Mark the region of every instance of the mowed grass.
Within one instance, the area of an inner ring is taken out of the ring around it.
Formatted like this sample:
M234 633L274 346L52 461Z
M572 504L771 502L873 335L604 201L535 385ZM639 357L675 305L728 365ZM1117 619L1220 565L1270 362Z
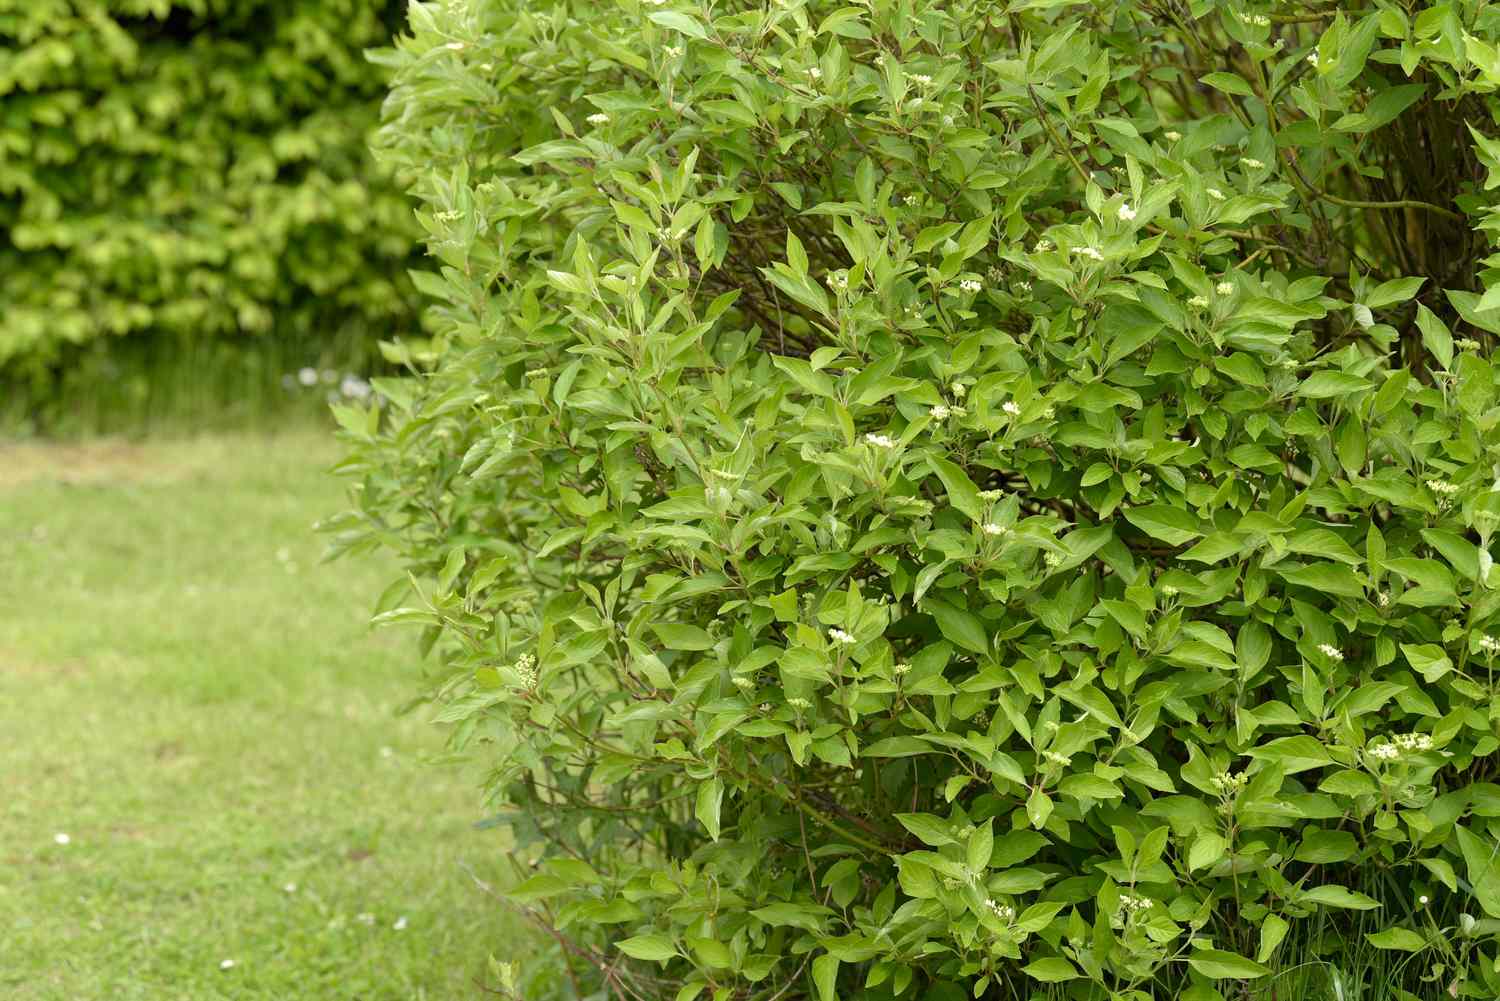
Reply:
M396 568L369 558L323 565L312 522L340 508L342 486L324 471L337 455L325 431L302 431L149 445L0 446L0 996L11 1001L256 998L448 999L485 996L487 957L524 960L536 942L471 879L504 880L504 836L472 827L480 813L475 772L423 761L441 750L441 731L394 710L418 690L420 672L411 635L368 633L367 609Z

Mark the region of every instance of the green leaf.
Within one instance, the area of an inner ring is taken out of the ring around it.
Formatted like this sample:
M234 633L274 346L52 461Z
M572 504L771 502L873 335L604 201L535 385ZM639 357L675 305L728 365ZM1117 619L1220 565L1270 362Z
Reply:
M1453 339L1446 325L1424 305L1418 304L1416 321L1421 334L1424 347L1444 370L1450 370L1453 359Z
M685 13L674 11L656 11L648 14L648 19L657 24L693 38L701 40L706 40L708 36L705 28L699 21Z
M1189 965L1200 974L1215 980L1230 979L1252 979L1271 974L1271 970L1262 964L1228 951L1209 949L1203 949L1190 954L1188 958Z
M711 839L717 843L720 835L720 813L724 789L722 781L716 777L699 783L696 803L695 816L703 824Z
M1426 947L1426 938L1417 932L1406 928L1392 927L1377 933L1367 933L1365 938L1378 949L1418 952Z
M1267 914L1262 921L1256 958L1258 962L1264 963L1273 955L1277 948L1284 939L1289 929L1289 924L1286 920L1275 914Z
M1047 957L1033 961L1020 970L1032 979L1046 983L1056 983L1075 979L1080 976L1077 970L1067 959L1060 957Z
M616 947L632 958L649 961L665 962L676 957L678 953L673 941L665 935L655 934L648 934L625 939L619 942Z
M1482 839L1461 825L1455 825L1455 835L1467 868L1467 875L1475 899L1490 918L1500 918L1500 845L1493 840Z
M815 958L812 963L812 974L820 1001L838 1001L836 990L836 983L840 960L835 956L829 953L825 953Z
M932 615L938 624L943 636L962 647L976 653L987 653L990 647L990 637L981 620L966 609L958 607L935 597L929 597L924 600L923 609Z
M933 456L928 461L942 481L951 505L977 522L982 521L985 513L985 506L979 497L979 490L962 468L950 461Z
M925 844L932 847L938 847L958 843L950 831L950 823L930 814L918 814L902 813L894 815L898 822Z
M1236 74L1228 72L1211 72L1200 77L1199 82L1228 94L1253 98L1255 94L1249 83Z
M1338 885L1323 885L1301 893L1301 901L1317 904L1328 907L1359 910L1368 910L1377 908L1381 905L1370 897Z
M1368 389L1367 381L1357 376L1341 372L1324 370L1312 374L1298 387L1297 395L1309 398L1323 398L1342 397Z
M697 651L711 649L715 643L712 636L699 626L682 623L663 623L654 623L652 627L667 649L687 651Z
M1201 535L1198 520L1185 510L1167 505L1157 504L1127 509L1124 513L1127 520L1150 536L1173 545L1181 545Z

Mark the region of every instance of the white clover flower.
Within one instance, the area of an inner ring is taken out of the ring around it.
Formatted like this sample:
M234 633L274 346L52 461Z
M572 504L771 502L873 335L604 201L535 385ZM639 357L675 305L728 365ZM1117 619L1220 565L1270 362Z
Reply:
M1182 134L1175 130L1167 130L1164 134L1164 138L1171 142L1176 142L1182 140Z
M609 123L610 118L606 113L599 112L587 116L586 121L590 124L596 126L601 126Z
M960 282L960 289L964 292L970 294L975 294L982 290L982 283L974 279L966 279Z
M1396 759L1399 755L1399 751L1395 745L1387 743L1374 746L1369 749L1369 753L1374 757L1380 760L1388 761Z
M839 628L831 628L829 631L829 636L835 643L843 645L852 645L856 643L855 637L851 634Z
M64 846L71 844L71 839L70 835L64 832L59 832L53 835L53 840L57 845Z
M1344 655L1342 651L1336 647L1330 644L1324 643L1317 646L1317 650L1332 660L1340 662L1344 661Z
M1209 304L1207 298L1201 295L1195 295L1188 300L1189 305L1196 308L1206 308Z
M1118 210L1117 215L1118 219L1127 222L1132 221L1136 218L1137 212L1127 203L1122 203Z
M996 537L1003 535L1007 532L1006 528L1000 524L991 522L983 524L981 529L984 534L989 536Z
M1223 296L1231 295L1235 291L1235 287L1233 283L1229 281L1221 281L1215 287L1216 294Z
M1206 193L1212 200L1219 201L1224 201L1226 198L1225 194L1220 190L1216 188L1206 188Z
M1032 250L1036 253L1046 253L1055 249L1055 245L1050 239L1042 238L1037 241Z
M1259 169L1265 166L1263 162L1257 159L1249 157L1243 157L1238 161L1242 166L1248 169Z
M932 418L938 420L946 419L951 414L951 408L946 405L939 404L931 407L929 412Z
M989 502L993 502L999 500L1003 495L1002 491L998 489L981 490L977 496L982 500Z
M870 445L881 448L890 449L896 447L897 443L895 439L885 434L870 433L865 435L864 441Z
M793 708L800 711L804 711L811 708L812 704L808 699L800 697L794 697L787 700L788 705Z
M1103 260L1103 256L1101 252L1092 246L1076 246L1070 249L1072 253L1081 256L1086 257L1097 262Z

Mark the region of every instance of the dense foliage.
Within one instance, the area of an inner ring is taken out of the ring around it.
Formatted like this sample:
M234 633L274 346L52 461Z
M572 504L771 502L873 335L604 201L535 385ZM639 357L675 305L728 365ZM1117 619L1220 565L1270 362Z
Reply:
M1383 970L1370 997L1500 997L1500 799L1496 753L1500 591L1491 550L1500 510L1492 243L1500 178L1500 11L1478 3L1284 4L931 0L742 4L453 1L413 4L379 145L413 177L434 266L422 281L441 340L409 378L379 383L387 408L342 408L358 504L334 525L339 548L394 547L412 572L381 599L380 620L419 624L441 663L430 694L459 746L482 746L522 841L546 847L514 898L569 939L569 959L617 998L1222 998L1309 976Z
M372 337L411 320L406 276L412 230L409 210L395 186L374 169L366 148L384 90L384 72L366 61L362 49L387 43L405 11L400 0L101 0L0 0L0 364L14 371L56 365L74 346L132 332L192 338L267 331L289 342L330 336Z

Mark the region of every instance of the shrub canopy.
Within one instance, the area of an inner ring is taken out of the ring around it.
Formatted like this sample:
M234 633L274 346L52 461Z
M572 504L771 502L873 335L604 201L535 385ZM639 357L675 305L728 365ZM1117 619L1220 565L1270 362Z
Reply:
M0 0L0 364L54 365L66 348L118 333L169 333L190 338L267 330L295 340L368 327L381 333L411 318L405 275L412 229L399 190L375 170L365 149L384 88L383 72L363 59L363 48L387 43L405 7L399 0L314 0L290 5L264 0Z
M617 997L1216 998L1386 951L1381 987L1400 998L1500 996L1496 658L1500 593L1490 548L1500 510L1492 243L1500 151L1497 11L1480 5L1374 6L1026 2L545 3L414 3L379 144L395 165L412 169L434 269L422 279L442 341L419 376L384 382L387 410L343 409L358 507L335 523L339 547L394 547L412 572L381 599L380 620L420 624L441 658L431 696L460 746L481 740L517 831L548 846L515 897L575 940Z

